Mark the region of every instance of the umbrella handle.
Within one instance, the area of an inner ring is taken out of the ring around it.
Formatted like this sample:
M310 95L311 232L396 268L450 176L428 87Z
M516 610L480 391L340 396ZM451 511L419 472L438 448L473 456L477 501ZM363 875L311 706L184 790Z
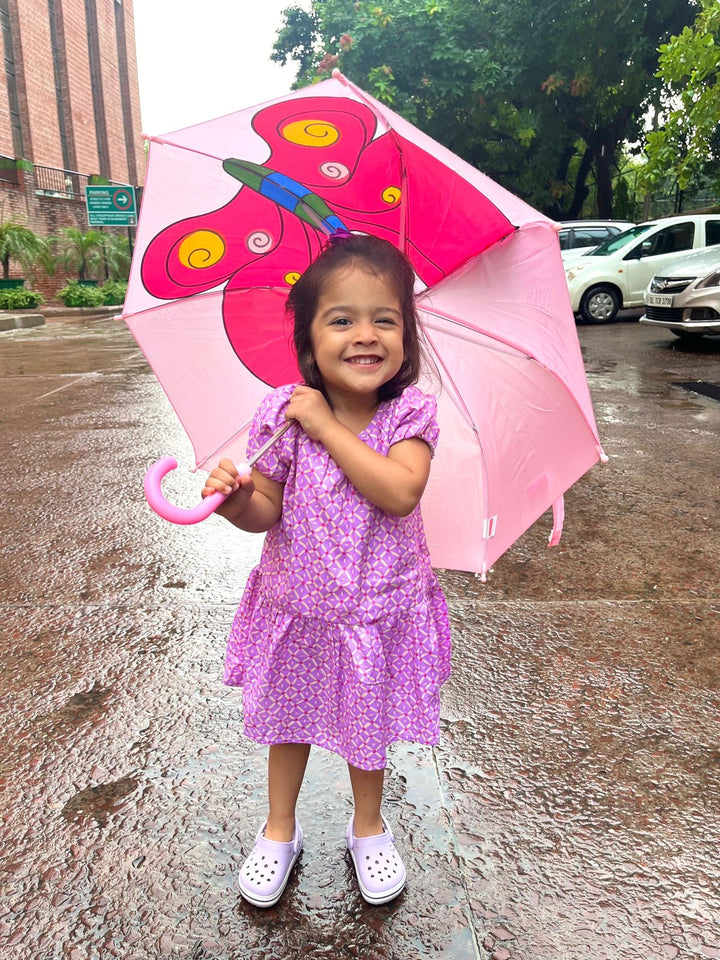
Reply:
M161 484L164 477L178 466L177 461L169 455L155 462L148 470L144 479L144 492L149 505L159 516L175 524L188 525L200 522L208 518L224 501L229 496L217 492L208 496L193 508L184 508L176 506L168 501L162 493ZM288 420L280 426L266 443L247 463L238 465L237 470L242 475L249 475L253 466L279 439L293 425L294 421Z
M169 502L162 493L161 484L164 477L178 466L177 461L170 456L166 456L154 463L148 470L144 479L144 489L146 498L153 511L163 518L173 523L183 525L195 524L208 518L226 499L226 495L217 492L208 496L193 508L185 508L179 507ZM240 472L244 469L240 466Z

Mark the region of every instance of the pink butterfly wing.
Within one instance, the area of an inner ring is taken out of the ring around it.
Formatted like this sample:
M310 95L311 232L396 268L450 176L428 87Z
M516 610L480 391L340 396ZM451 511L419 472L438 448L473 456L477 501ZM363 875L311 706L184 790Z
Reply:
M144 254L141 269L142 280L147 290L156 298L168 300L186 297L210 289L228 279L237 269L262 257L275 246L273 240L281 235L280 212L274 204L249 189L241 189L231 201L215 211L182 220L168 226L151 241Z
M271 252L262 258L238 270L226 286L223 304L223 316L227 336L235 352L243 363L256 377L273 387L297 381L300 377L294 352L292 323L285 314L285 303L292 284L320 252L322 241L315 232L290 214L283 214L280 219L280 230Z

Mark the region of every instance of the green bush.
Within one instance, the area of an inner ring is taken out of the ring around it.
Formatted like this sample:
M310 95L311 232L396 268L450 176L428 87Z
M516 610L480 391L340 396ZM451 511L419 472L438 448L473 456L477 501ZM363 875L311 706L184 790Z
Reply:
M41 293L23 288L11 288L4 290L0 290L0 310L11 310L35 308L45 301Z
M103 302L107 305L120 305L124 303L127 287L127 282L118 280L107 280L100 288L104 298Z
M102 289L98 287L87 286L79 284L76 280L72 280L55 295L67 307L92 307L99 306L104 304L104 295Z

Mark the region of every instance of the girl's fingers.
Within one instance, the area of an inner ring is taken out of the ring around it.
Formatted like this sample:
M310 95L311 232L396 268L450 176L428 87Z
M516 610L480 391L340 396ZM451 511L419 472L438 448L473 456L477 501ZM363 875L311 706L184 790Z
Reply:
M239 485L237 473L233 474L224 469L216 468L206 479L203 495L208 495L214 492L219 492L227 495L238 489Z
M224 458L219 463L217 469L221 470L227 473L231 476L237 476L238 471L235 465L230 459Z
M219 492L227 496L241 489L252 485L248 492L251 494L254 488L254 484L250 475L243 475L238 473L230 461L224 461L236 472L232 473L218 467L206 478L202 494L203 499L213 493Z

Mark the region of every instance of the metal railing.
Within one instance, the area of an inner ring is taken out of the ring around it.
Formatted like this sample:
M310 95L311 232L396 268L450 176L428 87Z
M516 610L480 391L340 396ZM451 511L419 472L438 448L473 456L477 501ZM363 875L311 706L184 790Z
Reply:
M65 199L83 200L85 193L84 189L89 181L88 175L72 171L34 164L35 188L36 194L59 197Z

